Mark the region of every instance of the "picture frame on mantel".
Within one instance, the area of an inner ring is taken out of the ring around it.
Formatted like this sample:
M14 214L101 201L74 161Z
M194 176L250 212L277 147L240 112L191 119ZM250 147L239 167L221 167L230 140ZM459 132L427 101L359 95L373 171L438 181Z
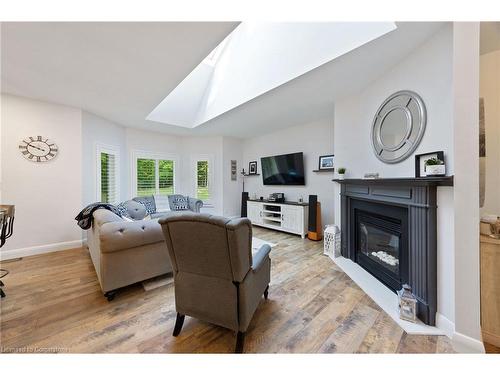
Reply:
M333 170L334 168L334 155L325 155L323 156L319 156L319 159L318 170Z
M439 159L440 160L445 161L444 156L444 152L442 151L435 151L428 153L415 155L415 177L418 178L426 177L425 167L425 163L428 159L435 158Z

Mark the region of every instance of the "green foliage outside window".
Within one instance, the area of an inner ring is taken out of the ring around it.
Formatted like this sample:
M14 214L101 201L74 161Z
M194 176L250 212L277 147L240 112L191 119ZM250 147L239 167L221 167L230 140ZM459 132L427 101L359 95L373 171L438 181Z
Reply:
M101 201L107 203L109 202L109 186L108 182L109 178L109 155L105 153L101 153Z
M137 196L145 196L157 194L167 195L174 194L174 161L170 160L158 160L158 162L154 159L139 159L137 161ZM157 192L156 180L157 172L158 174L158 190Z
M208 161L197 161L197 186L196 197L204 201L208 200L210 198L209 183L209 168Z

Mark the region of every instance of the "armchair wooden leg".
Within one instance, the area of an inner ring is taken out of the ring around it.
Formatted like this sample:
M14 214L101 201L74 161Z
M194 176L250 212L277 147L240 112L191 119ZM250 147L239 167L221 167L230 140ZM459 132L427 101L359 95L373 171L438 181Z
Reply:
M268 285L265 290L264 293L264 297L267 301L268 297L269 285Z
M235 353L243 353L245 334L246 333L238 331L237 336L236 346L235 349Z
M175 337L177 337L180 333L184 322L185 316L178 313L177 314L173 335Z

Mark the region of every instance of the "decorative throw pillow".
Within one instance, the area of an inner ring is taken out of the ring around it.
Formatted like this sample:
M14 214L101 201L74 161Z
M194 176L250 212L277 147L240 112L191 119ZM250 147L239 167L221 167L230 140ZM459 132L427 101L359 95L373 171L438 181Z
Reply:
M129 200L129 201L124 202L124 204L127 209L127 216L134 220L141 220L146 216L148 215L145 205L141 203L137 202L133 200Z
M133 198L133 200L144 205L148 214L152 214L156 212L156 206L155 201L153 196L151 195L152 196L137 197Z
M182 196L178 196L180 197L175 197L173 200L173 210L177 211L184 210L189 210L189 208L188 197Z
M127 212L126 202L123 202L115 206L120 213L122 217L124 217L129 218L128 211Z

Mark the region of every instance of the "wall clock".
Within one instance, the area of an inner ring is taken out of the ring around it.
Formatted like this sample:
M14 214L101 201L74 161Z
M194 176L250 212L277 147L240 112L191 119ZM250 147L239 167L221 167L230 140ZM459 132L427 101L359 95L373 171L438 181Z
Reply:
M48 161L52 159L56 156L58 152L58 148L56 144L50 140L44 137L40 136L36 136L32 137L29 137L22 140L19 145L19 149L23 156L28 160L36 162L41 162Z

